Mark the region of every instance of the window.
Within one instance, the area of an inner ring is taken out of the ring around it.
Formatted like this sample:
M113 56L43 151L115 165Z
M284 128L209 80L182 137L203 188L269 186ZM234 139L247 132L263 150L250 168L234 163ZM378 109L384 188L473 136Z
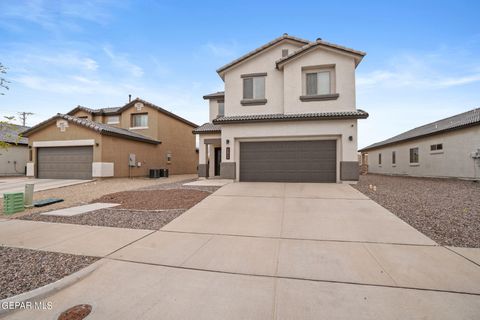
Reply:
M418 147L416 148L411 148L410 151L410 162L411 164L415 164L419 163L419 149Z
M319 72L312 72L306 73L306 96L317 95L323 95L331 93L331 71L321 71Z
M224 101L218 101L218 115L216 116L220 117L223 117L224 115Z
M438 151L443 150L443 144L434 144L430 146L430 150L433 151Z
M135 128L138 127L148 127L148 115L147 113L143 113L141 114L132 114L131 117L131 127Z
M110 124L119 124L120 120L120 116L116 115L114 116L108 116L107 118L107 122L105 123Z
M243 99L251 99L249 100L256 99L265 99L265 76L257 76L259 77L254 77L244 78L243 81Z
M396 152L394 151L392 151L392 164L396 164Z
M382 155L383 154L379 153L378 158L378 164L381 165L382 163Z

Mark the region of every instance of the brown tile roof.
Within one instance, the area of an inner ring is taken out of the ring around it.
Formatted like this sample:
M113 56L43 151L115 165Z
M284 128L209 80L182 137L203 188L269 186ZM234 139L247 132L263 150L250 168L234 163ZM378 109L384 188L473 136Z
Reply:
M203 99L207 100L212 99L224 98L224 91L219 91L214 93L208 94L203 96Z
M221 117L213 120L213 124L239 123L246 122L261 122L284 121L312 120L335 119L364 119L368 117L368 113L360 109L355 111L335 112L308 113L298 114L265 114L251 115L231 116Z
M217 73L221 74L224 71L243 61L260 52L271 47L272 46L284 40L289 40L300 43L305 44L311 43L310 42L310 41L289 35L285 33L281 36L277 38L276 38L269 42L254 50L249 52L242 56L223 66L218 69L217 68Z
M480 107L451 117L450 117L433 122L413 129L405 132L393 137L380 142L375 143L364 148L358 151L363 152L375 149L381 147L397 143L416 139L427 136L438 134L449 131L456 130L471 126L480 125Z
M320 46L327 47L342 51L359 56L356 60L356 65L358 65L362 59L367 53L349 48L335 44L319 39L318 38L315 42L311 42L305 45L299 49L284 57L276 61L277 68L303 53L307 52L309 50Z
M193 130L194 135L195 134L204 133L220 133L221 131L221 126L213 124L214 123L206 123L201 126Z
M53 117L47 120L40 123L24 132L23 135L28 137L31 134L41 129L45 126L49 124L58 119L63 119L67 121L84 127L98 132L104 135L117 136L122 138L144 142L148 143L157 144L161 143L161 142L132 131L125 129L119 128L105 124L99 123L86 119L84 119L69 115L65 114L58 114Z
M140 102L153 108L162 113L167 115L188 125L192 127L198 127L198 125L175 114L148 101L141 99L137 97L130 102L120 107L113 107L94 109L89 108L81 106L78 106L66 114L73 115L76 111L80 110L88 112L94 115L114 115L119 114L128 108L134 105L135 103Z

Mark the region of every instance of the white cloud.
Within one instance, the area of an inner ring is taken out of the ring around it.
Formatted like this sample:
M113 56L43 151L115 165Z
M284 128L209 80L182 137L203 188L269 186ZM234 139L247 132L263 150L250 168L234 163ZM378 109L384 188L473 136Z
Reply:
M111 61L116 67L126 71L130 73L132 76L137 77L142 77L144 73L143 69L139 66L129 61L127 55L114 53L112 49L108 46L104 46L103 49L104 53L109 57Z
M237 50L238 46L236 42L227 43L225 44L221 44L210 42L209 42L204 45L203 46L204 51L205 50L215 57L222 58L230 58L236 56L237 56Z
M456 50L448 50L443 48L437 52L433 52L421 54L402 54L392 57L386 67L365 73L359 73L357 77L357 84L359 89L379 88L428 89L440 89L464 85L480 81L480 63L475 59L463 56L455 56Z

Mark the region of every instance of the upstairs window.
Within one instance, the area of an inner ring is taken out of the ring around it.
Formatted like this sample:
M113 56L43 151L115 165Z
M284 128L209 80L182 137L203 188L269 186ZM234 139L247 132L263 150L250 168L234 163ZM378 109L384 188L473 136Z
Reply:
M116 115L114 116L108 116L106 120L106 123L109 124L119 124L120 120L120 116Z
M331 71L321 71L319 72L310 72L306 73L306 96L319 95L331 94Z
M381 165L382 163L382 155L380 152L378 155L378 164Z
M131 127L136 128L142 127L144 128L148 127L148 114L146 113L143 113L139 114L132 114L131 117Z
M395 165L396 163L396 152L394 151L392 151L392 164Z
M415 164L419 163L419 149L418 147L416 148L411 148L410 151L410 162L411 164Z
M224 112L224 101L218 101L218 112L217 117L223 117L225 113Z
M257 76L253 77L247 77L243 78L243 99L246 100L254 100L265 99L265 76Z
M430 146L430 150L433 151L439 151L443 150L443 144L434 144Z

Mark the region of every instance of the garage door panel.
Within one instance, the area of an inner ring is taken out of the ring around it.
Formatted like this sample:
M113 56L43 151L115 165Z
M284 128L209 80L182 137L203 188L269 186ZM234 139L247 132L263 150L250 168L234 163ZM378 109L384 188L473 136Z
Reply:
M240 144L240 181L246 181L298 182L336 182L336 140L317 140L315 141L281 141L259 142L244 142Z
M39 148L37 152L37 162L38 178L61 179L92 179L93 148L85 146L83 147L61 147Z

